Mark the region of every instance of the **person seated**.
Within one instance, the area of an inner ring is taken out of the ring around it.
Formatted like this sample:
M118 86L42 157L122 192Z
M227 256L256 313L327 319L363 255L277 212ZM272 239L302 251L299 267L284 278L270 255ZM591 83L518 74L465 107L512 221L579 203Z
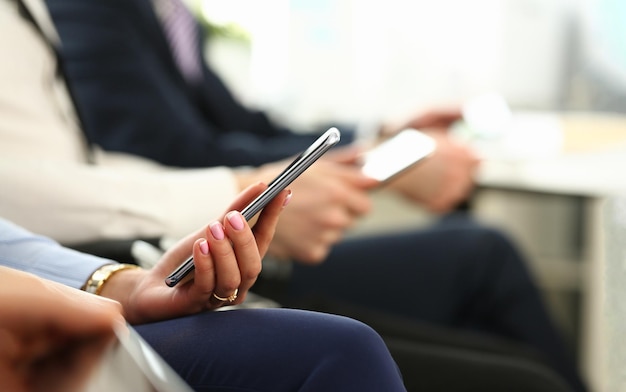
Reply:
M0 386L3 390L22 391L68 391L71 384L81 380L82 373L67 372L88 369L82 361L80 343L97 343L111 337L112 327L124 317L170 366L196 391L249 390L293 391L301 390L348 391L405 391L402 378L383 341L369 326L344 317L289 309L243 309L221 312L209 311L243 301L260 270L261 258L267 249L282 207L290 200L286 190L263 210L252 230L239 212L234 210L182 240L167 253L155 268L146 270L70 250L47 238L35 235L5 220L0 220L0 264L30 273L17 274L0 267ZM193 252L195 272L193 280L172 288L165 285L164 278ZM259 184L243 193L231 207L239 208L264 188ZM78 291L77 287L119 302L98 300L93 295ZM35 278L32 274L55 281L50 282ZM62 282L70 287L58 287Z
M582 384L523 259L510 240L497 231L464 219L446 219L427 229L341 241L346 230L371 209L369 190L380 185L349 163L359 154L349 149L316 163L290 187L297 196L279 223L267 253L290 264L294 270L280 301L287 305L304 308L311 297L334 301L402 318L412 330L423 322L483 332L514 340L542 351L557 370L573 384ZM238 191L251 183L269 180L287 164L284 160L256 167L170 168L136 155L106 151L92 144L68 95L62 73L57 73L56 34L45 8L38 0L27 0L28 4L0 3L4 8L0 15L0 52L11 60L0 64L0 177L5 185L0 191L0 215L31 230L70 245L93 240L172 236L180 237L222 211ZM468 192L474 159L462 146L456 146L443 133L433 134L439 141L436 153L415 170L425 176L424 185L409 187L426 195L433 208L448 207ZM372 325L376 323L363 312L357 318ZM411 174L405 182L408 187L415 178ZM400 366L413 369L411 361ZM471 164L448 165L448 161ZM114 35L120 30L105 28ZM434 124L440 119L425 117ZM71 90L79 95L74 82ZM87 9L96 3L83 4Z

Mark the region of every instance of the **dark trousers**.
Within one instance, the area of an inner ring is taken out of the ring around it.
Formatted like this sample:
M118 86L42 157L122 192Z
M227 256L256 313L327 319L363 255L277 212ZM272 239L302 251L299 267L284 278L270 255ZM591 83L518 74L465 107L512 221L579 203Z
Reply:
M277 300L289 306L312 308L351 316L370 324L386 339L408 338L418 342L424 340L399 331L419 330L424 324L444 326L506 339L537 351L576 391L586 390L571 357L547 312L539 293L522 257L507 238L498 231L481 226L463 215L453 215L426 229L344 241L335 247L325 262L316 266L306 266L297 262L282 294ZM382 322L384 318L399 320L400 328L387 328L392 322Z
M343 317L312 312L286 309L245 309L217 312L210 312L172 320L136 326L136 330L195 391L243 391L247 392L314 391L405 391L404 386L397 367L379 335L363 323Z

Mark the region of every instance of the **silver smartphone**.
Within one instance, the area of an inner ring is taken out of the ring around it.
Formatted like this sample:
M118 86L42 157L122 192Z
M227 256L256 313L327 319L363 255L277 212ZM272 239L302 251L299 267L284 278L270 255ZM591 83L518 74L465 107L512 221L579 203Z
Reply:
M333 127L328 130L288 165L275 179L270 182L267 189L263 192L241 211L242 215L248 221L264 208L274 197L284 189L326 152L340 141L340 133L338 129ZM189 274L194 268L193 257L190 257L166 278L165 282L168 286L173 287Z
M405 129L363 154L361 158L361 166L363 174L379 181L384 182L389 180L433 153L436 147L436 143L433 138L415 129Z

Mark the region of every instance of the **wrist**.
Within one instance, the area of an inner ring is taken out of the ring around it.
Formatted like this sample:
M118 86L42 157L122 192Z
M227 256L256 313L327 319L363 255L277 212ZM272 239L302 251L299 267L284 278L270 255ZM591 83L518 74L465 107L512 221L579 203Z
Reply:
M137 285L140 279L143 275L145 271L137 266L130 266L119 270L110 276L102 286L99 295L119 302L123 305L124 309L127 309L128 300L133 290Z
M140 268L136 265L117 263L110 263L102 266L93 272L89 278L81 288L82 290L95 295L100 295L106 283L115 275L124 270Z
M115 263L105 265L96 270L90 277L81 289L87 292L111 299L119 302L126 312L128 306L128 299L133 288L144 271L139 266L130 264L121 264Z

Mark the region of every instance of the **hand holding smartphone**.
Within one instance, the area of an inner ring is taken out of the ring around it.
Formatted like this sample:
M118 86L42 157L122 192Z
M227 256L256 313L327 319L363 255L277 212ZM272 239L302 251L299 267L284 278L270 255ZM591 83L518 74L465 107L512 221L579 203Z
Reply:
M263 192L240 212L248 222L253 217L259 212L279 193L284 189L326 152L340 141L340 131L336 128L330 128L311 145L290 163L275 179L270 182L267 189ZM168 286L173 287L189 274L194 268L193 257L190 257L166 278L165 282Z
M436 143L434 139L427 135L415 129L405 129L365 153L361 159L363 175L364 174L381 182L387 181L424 159L434 152L436 147Z

